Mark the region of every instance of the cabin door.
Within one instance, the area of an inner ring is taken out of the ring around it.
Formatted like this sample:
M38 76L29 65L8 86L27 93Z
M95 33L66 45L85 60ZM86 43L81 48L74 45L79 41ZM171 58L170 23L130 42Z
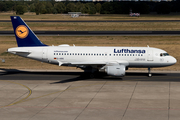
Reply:
M153 61L153 50L150 50L149 48L148 52L147 61Z
M42 59L47 60L48 60L47 54L48 50L47 49L43 49L42 54Z

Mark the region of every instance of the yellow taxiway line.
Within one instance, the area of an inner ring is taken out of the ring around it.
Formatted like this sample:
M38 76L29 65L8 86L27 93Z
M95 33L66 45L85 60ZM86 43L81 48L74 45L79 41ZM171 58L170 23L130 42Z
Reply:
M23 98L16 102L3 106L0 107L1 108L11 106L19 103L25 100L32 94L32 90L28 87L22 84L10 81L2 80L0 80L1 81L10 83L19 85L25 87L27 90L28 88L29 94L24 98Z

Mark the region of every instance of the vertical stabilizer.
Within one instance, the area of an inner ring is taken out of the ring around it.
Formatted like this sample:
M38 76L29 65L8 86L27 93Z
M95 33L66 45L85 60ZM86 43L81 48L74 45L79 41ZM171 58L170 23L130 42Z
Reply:
M48 46L44 44L43 44L34 33L28 26L21 18L22 17L16 16L11 16L12 25L13 25L14 32L18 46L19 47L29 47L44 46Z

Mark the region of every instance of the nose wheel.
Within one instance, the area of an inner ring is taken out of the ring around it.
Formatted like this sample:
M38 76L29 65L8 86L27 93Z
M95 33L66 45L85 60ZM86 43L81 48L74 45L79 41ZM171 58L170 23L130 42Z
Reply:
M148 71L148 77L152 77L151 70L149 66Z

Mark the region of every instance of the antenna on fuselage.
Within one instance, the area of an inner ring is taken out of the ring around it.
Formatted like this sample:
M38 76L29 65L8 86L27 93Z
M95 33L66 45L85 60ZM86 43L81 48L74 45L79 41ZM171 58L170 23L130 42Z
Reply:
M149 48L149 45L146 46Z

